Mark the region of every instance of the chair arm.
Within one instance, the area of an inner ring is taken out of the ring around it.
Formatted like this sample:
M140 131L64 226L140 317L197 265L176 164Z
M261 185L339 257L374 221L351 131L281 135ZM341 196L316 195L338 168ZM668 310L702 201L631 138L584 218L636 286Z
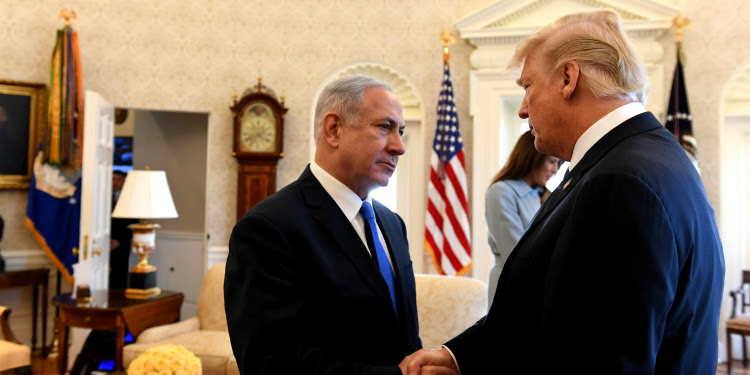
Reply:
M3 336L6 341L15 342L13 343L22 344L14 335L10 328L9 320L9 316L11 312L11 309L4 306L0 305L0 326Z
M730 291L729 293L732 298L732 306L730 319L734 319L736 315L737 301L738 294L742 296L743 307L744 309L744 297L747 291L743 288L738 288L740 289Z
M179 322L163 325L152 327L145 330L137 337L136 343L148 343L158 341L169 337L188 332L200 330L200 325L198 317L193 317Z

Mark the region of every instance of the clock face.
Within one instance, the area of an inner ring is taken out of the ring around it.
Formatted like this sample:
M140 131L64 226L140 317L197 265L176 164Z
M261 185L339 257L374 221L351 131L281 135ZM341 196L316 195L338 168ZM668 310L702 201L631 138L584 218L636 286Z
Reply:
M253 103L247 107L241 121L240 130L241 149L244 151L255 152L274 152L276 144L276 119L270 107L262 103Z

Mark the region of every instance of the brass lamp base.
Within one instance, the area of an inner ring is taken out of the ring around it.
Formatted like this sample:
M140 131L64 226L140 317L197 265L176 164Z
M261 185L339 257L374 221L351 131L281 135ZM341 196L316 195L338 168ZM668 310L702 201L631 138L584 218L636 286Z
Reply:
M155 246L155 229L161 227L157 224L149 224L144 221L138 224L133 224L129 225L133 232L133 251L140 256L140 262L130 270L128 277L128 287L125 292L126 298L141 299L145 299L161 294L161 289L156 286L157 277L156 276L156 267L148 263L147 259L149 252L153 251Z

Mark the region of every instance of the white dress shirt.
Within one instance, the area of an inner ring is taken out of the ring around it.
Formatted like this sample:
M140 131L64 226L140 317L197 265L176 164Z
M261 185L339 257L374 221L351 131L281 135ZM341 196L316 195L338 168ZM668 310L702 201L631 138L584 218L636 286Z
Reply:
M371 256L374 249L368 248L365 232L365 225L363 217L358 213L365 200L372 205L372 197L368 194L363 202L361 198L345 185L319 166L314 160L310 165L311 172L320 183L326 191L333 199L349 221L355 230L365 246L369 250ZM392 269L393 267L388 248L380 228L377 226L378 239L381 243ZM377 218L376 214L373 208L373 215Z
M584 156L591 147L613 129L622 123L646 111L644 106L639 102L634 102L622 106L609 113L596 122L580 136L575 145L573 151L568 169L571 171Z

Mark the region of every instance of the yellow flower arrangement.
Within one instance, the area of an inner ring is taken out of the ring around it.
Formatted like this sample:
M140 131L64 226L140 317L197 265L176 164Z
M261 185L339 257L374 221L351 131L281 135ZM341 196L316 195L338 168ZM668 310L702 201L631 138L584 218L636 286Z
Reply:
M137 357L129 366L127 370L127 375L200 375L202 372L201 362L195 355L182 346L169 344L155 347L149 349Z

